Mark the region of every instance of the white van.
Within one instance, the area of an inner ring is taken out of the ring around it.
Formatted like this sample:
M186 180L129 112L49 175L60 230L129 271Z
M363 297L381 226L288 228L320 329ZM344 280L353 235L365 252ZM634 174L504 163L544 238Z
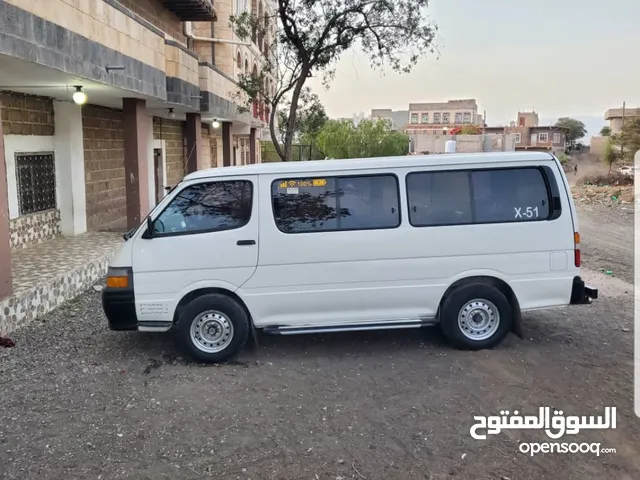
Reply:
M586 286L579 276L580 251L577 214L563 170L557 158L544 152L457 154L279 163L209 169L189 174L154 208L144 223L124 236L128 239L111 262L102 304L111 329L150 332L174 330L180 341L200 361L219 362L237 353L256 330L276 334L288 334L423 327L439 323L447 339L458 349L481 349L495 347L511 330L519 336L522 311L589 303L597 297L597 290Z

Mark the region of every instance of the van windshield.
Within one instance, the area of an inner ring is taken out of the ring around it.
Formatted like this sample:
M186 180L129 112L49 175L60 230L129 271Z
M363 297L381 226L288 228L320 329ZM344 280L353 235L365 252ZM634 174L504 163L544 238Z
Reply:
M125 241L132 237L138 230L141 226L146 224L147 218L155 212L158 208L162 201L161 201L156 203L156 205L149 212L144 218L142 218L140 223L138 226L134 227L125 233L123 237ZM165 197L171 194L182 182L179 183L170 188L167 192Z

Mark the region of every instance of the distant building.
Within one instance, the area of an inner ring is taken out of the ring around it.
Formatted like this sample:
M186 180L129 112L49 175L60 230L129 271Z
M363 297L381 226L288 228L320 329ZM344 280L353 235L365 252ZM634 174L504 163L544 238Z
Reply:
M425 135L430 134L437 135L456 127L467 125L484 126L484 121L483 116L478 113L478 106L475 99L464 99L460 100L450 100L446 102L426 103L412 103L409 105L408 120L405 130L409 135Z
M515 126L503 127L504 126L488 127L484 128L485 133L504 134L513 134L515 137L515 146L516 150L536 150L549 151L553 153L558 153L566 151L567 141L566 139L567 129L556 126L540 126L538 112L518 112L517 120Z
M616 134L621 132L622 128L623 110L622 108L614 108L606 111L604 116L605 120L608 120L611 131L612 134ZM626 108L624 112L624 118L635 117L640 117L640 108Z
M371 112L371 118L382 118L390 120L393 130L403 131L408 122L409 116L409 110L394 111L390 109L373 109Z
M604 115L604 119L609 121L609 125L612 135L621 133L623 121L623 108L613 108L607 110ZM596 136L592 136L590 142L590 152L597 156L603 157L610 137ZM627 119L634 117L640 117L640 108L626 108L624 111L624 118Z
M340 117L336 119L339 121L348 121L352 122L355 127L359 127L357 126L364 120L370 119L364 115L364 112L360 112L358 113L354 113L350 118L348 117Z

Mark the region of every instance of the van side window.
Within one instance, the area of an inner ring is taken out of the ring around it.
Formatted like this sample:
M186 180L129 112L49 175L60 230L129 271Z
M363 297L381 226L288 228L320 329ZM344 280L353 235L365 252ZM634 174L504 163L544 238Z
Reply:
M185 188L172 200L154 222L154 236L209 232L227 230L239 228L247 224L251 217L252 203L252 183L242 179L241 181L225 181L195 184Z
M469 186L468 171L449 171L447 172L434 172L412 173L407 176L407 189L410 223L414 226L427 226L444 225L467 224L472 222L472 210Z
M275 223L280 230L286 233L295 233L396 228L400 223L398 179L395 175L364 175L339 177L280 179L272 183L272 199Z
M406 177L410 224L414 226L458 225L463 224L519 222L545 220L550 217L550 197L545 179L541 170L537 168L515 168L511 169L491 169L438 172L413 172Z
M475 221L479 223L498 222L517 222L541 220L548 219L550 212L550 196L541 170L537 168L520 168L518 169L497 169L471 172L471 176L473 185Z

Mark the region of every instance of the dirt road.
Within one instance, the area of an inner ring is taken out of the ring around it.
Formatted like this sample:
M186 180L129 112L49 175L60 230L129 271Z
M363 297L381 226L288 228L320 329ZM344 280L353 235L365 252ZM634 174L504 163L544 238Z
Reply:
M632 238L629 219L615 226L616 242L599 233L603 220L582 217L586 263L592 268L611 263L619 278L585 270L583 275L600 289L601 297L594 305L525 315L525 340L511 336L496 350L473 353L451 350L435 328L422 337L414 331L286 337L262 337L259 347L242 355L235 363L215 367L198 365L177 357L170 336L108 332L97 293L92 291L12 336L18 346L0 350L0 479L39 479L230 479L386 480L433 479L630 480L640 478L640 422L633 412L633 286L625 281L631 260L626 238ZM535 413L541 405L563 410L567 415L602 415L605 405L618 407L617 430L586 431L560 441L599 442L602 448L615 448L617 452L597 456L591 453L526 455L518 451L520 442L551 442L542 431L508 430L479 442L468 434L475 415L495 415L503 409Z
M579 207L579 227L583 244L581 250L584 266L593 270L602 272L611 271L613 275L629 283L633 283L634 242L633 229L633 205L628 205L625 210L606 208L591 207L591 212Z

